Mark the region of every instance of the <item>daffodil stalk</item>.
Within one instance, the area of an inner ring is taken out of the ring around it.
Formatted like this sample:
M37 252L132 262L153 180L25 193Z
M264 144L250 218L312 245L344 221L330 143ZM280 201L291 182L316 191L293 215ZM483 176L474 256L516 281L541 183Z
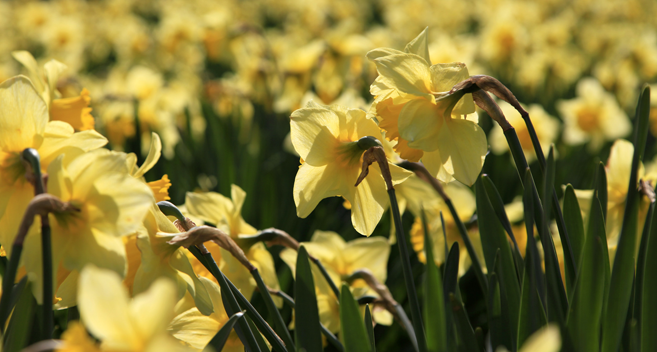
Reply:
M445 203L447 205L460 233L472 262L475 275L484 295L487 295L488 282L481 268L482 268L475 250L467 234L467 229L459 217L451 199L445 192L437 179L433 177L425 167L420 163L416 163L407 161L403 161L398 165L408 170L415 172L418 177L431 185L441 197Z
M411 315L418 346L419 352L427 352L426 339L422 319L421 311L418 299L409 258L407 240L403 230L401 217L386 155L381 146L370 147L363 155L362 171L356 183L355 187L366 177L369 171L369 166L374 162L378 163L383 177L385 181L388 194L397 236L405 283L411 307Z
M44 340L51 339L54 326L53 319L54 319L52 305L52 300L54 296L53 290L51 230L47 213L41 215L41 229L42 251L43 277L43 294L42 317L43 328L42 332ZM35 196L45 193L45 189L41 172L40 156L36 150L32 148L27 148L21 153L22 158L31 166L31 170L34 178L33 183L35 191Z

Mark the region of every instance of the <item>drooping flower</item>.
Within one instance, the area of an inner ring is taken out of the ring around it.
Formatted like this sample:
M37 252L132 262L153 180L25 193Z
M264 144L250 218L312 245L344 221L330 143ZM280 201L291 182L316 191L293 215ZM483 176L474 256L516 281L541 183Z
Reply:
M215 192L199 193L187 192L184 210L192 216L200 219L221 229L233 239L242 249L251 263L257 268L267 286L274 289L280 289L272 255L261 241L251 245L239 240L241 236L257 234L257 230L246 222L242 217L241 210L247 194L237 185L231 185L231 199ZM249 272L237 259L214 243L209 242L205 245L215 259L226 276L241 290L245 297L250 298L255 289L256 283ZM190 258L196 272L212 280L216 280L201 263L194 258ZM274 297L277 302L282 303L278 298Z
M366 137L372 137L380 141L384 138L375 122L367 118L364 111L333 106L326 107L310 102L307 106L294 112L291 116L291 139L295 149L303 161L295 179L294 188L294 197L298 216L304 218L308 216L322 199L334 196L342 196L352 204L351 217L354 228L360 233L368 236L373 232L389 202L386 186L378 164L371 165L369 173L359 185L354 187L361 170L363 149L359 146L359 139ZM389 162L393 186L402 182L412 174Z
M166 328L173 315L176 298L176 287L169 279L161 278L154 282L148 290L130 299L127 290L121 283L121 278L115 272L88 266L80 272L79 297L79 311L85 326L100 342L99 347L87 333L80 323L72 324L63 335L64 345L56 351L66 352L85 351L115 351L138 352L173 351L180 352L193 350L177 342L167 333Z
M371 86L369 91L376 97L372 108L381 128L386 131L386 138L397 141L396 150L402 158L412 161L422 161L430 172L442 181L447 182L454 178L468 185L473 185L481 169L487 150L486 138L482 129L465 115L475 113L474 103L470 94L448 94L453 86L469 77L468 71L464 64L459 62L432 65L428 52L427 29L407 45L404 52L386 48L375 49L368 53L367 57L376 64L379 76Z

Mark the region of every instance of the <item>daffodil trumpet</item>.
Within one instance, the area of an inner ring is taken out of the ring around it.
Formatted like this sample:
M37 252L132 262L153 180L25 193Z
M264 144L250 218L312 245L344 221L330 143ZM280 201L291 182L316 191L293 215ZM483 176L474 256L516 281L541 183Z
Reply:
M466 249L472 261L472 265L479 284L484 294L487 294L488 290L488 282L483 273L482 266L479 260L473 245L468 236L466 227L460 219L451 199L446 193L436 178L432 176L426 168L421 163L417 163L406 161L400 162L399 166L415 173L419 178L428 183L435 189L448 207L466 247Z
M411 314L419 352L427 352L426 339L422 319L421 311L414 282L407 245L407 240L402 225L401 217L398 204L386 155L382 147L376 146L368 149L363 155L362 171L357 180L355 187L366 177L369 171L369 167L372 163L377 162L379 166L386 185L393 217L400 254L405 282L407 292L411 306Z

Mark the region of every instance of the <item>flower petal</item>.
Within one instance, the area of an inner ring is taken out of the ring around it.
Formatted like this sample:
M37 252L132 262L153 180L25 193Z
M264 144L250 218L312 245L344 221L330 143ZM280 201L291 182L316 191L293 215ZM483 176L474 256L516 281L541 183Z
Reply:
M343 170L335 165L331 164L316 167L305 163L300 168L295 178L293 194L297 210L297 215L302 218L307 217L315 208L320 201L325 198L340 195L341 185L339 180L344 179Z
M133 176L137 178L141 177L155 165L159 159L161 155L162 147L162 143L160 138L158 134L152 131L152 135L151 142L149 152L145 161L135 173Z
M352 223L356 231L366 236L370 236L379 222L382 216L384 211L388 206L389 200L385 184L378 164L371 164L368 176L356 187L351 187L349 195L344 195L346 199L350 201L352 205L351 214Z
M457 119L447 119L443 125L441 132L437 140L439 146L440 154L443 164L447 172L451 173L455 179L467 185L472 185L476 180L480 172L484 162L487 151L487 144L485 134L479 125L467 120Z
M428 63L420 56L413 54L398 54L380 57L374 60L380 74L388 79L394 84L394 88L400 92L426 98L432 101L431 88L431 75Z
M451 63L441 63L431 66L432 85L432 89L437 92L446 92L451 90L454 85L469 78L468 70L465 64L460 62L453 62ZM472 95L468 93L463 96L453 109L452 113L459 115L467 115L475 112L475 107Z
M429 55L428 44L428 27L425 28L419 35L406 45L404 52L415 54L423 58L429 66L432 63Z
M438 106L424 99L415 99L406 103L399 113L399 117L398 124L400 137L408 141L408 147L418 149L425 151L435 151L438 147L437 138L440 132L444 119L440 111Z
M173 309L177 299L176 288L172 281L167 278L160 278L152 284L148 290L134 297L129 305L129 312L138 334L143 340L148 341L152 339L155 335L164 331L172 317Z
M28 78L24 76L17 76L4 81L0 86L0 121L0 151L11 152L19 152L27 148L37 148L41 145L45 128L49 118L46 104Z
M336 137L340 134L339 125L339 117L332 111L310 101L307 106L292 113L290 117L291 139L293 146L302 159L307 159L309 153L315 143L315 140L322 130L324 126L331 135Z

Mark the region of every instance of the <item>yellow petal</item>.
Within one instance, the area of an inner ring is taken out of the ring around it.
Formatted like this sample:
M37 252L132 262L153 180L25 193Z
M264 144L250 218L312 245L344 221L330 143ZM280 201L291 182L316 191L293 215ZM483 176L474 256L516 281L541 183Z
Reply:
M265 284L272 289L280 289L280 287L273 258L271 254L262 242L259 242L251 247L247 253L247 257L258 270ZM272 296L276 304L280 307L283 302L281 298L276 296Z
M9 152L20 152L27 148L37 148L41 145L48 118L48 114L46 105L29 79L24 76L17 76L7 80L0 84L0 119L0 151Z
M194 216L200 218L204 221L211 223L217 226L224 221L229 208L232 207L231 200L222 195L215 192L199 193L187 192L186 195L185 206L188 212Z
M430 101L434 100L431 94L431 75L429 65L422 57L414 54L399 54L395 55L390 55L378 58L374 61L380 74L384 76L391 81L399 92L425 98Z
M293 146L302 159L308 159L308 155L316 144L316 139L322 130L326 129L327 134L322 137L322 140L330 140L330 136L339 137L339 118L334 112L326 108L310 102L307 106L301 109L294 111L290 117L291 139Z
M408 147L413 148L420 149L427 152L434 151L438 148L437 138L441 131L444 119L440 111L438 106L424 99L415 99L406 103L400 112L398 123L400 137L408 141Z
M78 298L80 314L86 326L92 334L103 341L104 346L119 349L126 349L139 344L139 336L132 323L127 292L121 283L121 279L116 273L91 266L86 266L80 274Z
M468 70L465 64L460 62L454 62L452 63L441 63L431 66L432 84L432 89L436 92L446 92L451 90L454 85L469 78ZM465 94L456 105L451 113L458 115L465 115L475 113L475 105L471 94Z
M68 165L70 161L85 152L100 148L107 144L107 139L103 136L94 130L83 131L75 133L73 128L67 123L60 121L50 121L46 126L43 142L38 150L41 158L42 167L47 168L50 162L60 155L65 155L64 165Z
M164 201L172 199L169 196L168 189L172 186L171 182L168 178L168 175L165 174L160 180L149 182L147 184L152 191L156 202Z
M340 195L341 185L340 180L344 177L342 168L332 164L317 167L304 163L300 168L295 178L293 194L297 210L297 215L302 218L307 217L315 208L321 200L328 197ZM351 200L353 206L353 201Z
M177 295L175 286L168 278L158 278L151 286L148 290L134 297L129 305L130 316L141 339L147 341L153 338L155 335L164 331L172 317L173 309L177 299Z
M404 52L395 49L387 48L377 48L368 52L366 55L367 58L372 61L378 58L397 54L404 54Z
M109 236L95 229L90 229L84 232L77 233L75 237L75 241L64 258L64 266L70 270L81 270L88 264L93 264L101 268L108 269L113 271L122 277L125 275L127 269L125 248L121 238ZM53 240L66 236L66 230L53 225Z
M95 120L90 113L93 109L88 106L91 100L88 89L83 89L79 96L52 100L50 107L50 114L51 120L67 122L76 130L82 131L94 129Z
M519 352L558 352L561 348L561 338L558 326L550 324L547 326L540 329L531 335L525 342Z
M221 324L210 317L202 315L196 308L192 308L175 317L171 323L168 329L172 336L191 345L192 347L200 350L206 347L219 330L221 328Z
M185 254L179 248L170 259L170 264L172 268L178 271L178 276L182 278L186 283L187 289L193 297L196 305L201 313L205 315L210 315L213 311L212 301L205 287L200 280L195 274L191 265Z
M454 119L448 119L444 123L439 136L437 140L443 164L448 172L452 174L455 179L467 185L472 185L476 180L482 168L487 150L486 136L480 126L468 120Z
M406 45L404 52L415 54L423 58L429 66L432 63L429 55L428 44L428 27L425 28L419 35Z
M45 87L41 79L37 63L32 54L27 51L12 51L12 56L28 70L28 74L30 78L35 86L39 95L41 96L41 93L45 91Z
M369 269L380 282L385 282L387 275L387 265L390 252L390 246L387 240L383 237L372 237L368 238L360 238L350 241L342 253L346 267L344 272L348 274L358 269L365 268Z
M84 326L78 321L72 321L62 335L63 345L56 350L58 352L99 352L100 350L93 339L88 334Z
M441 154L439 150L429 152L425 152L422 158L422 162L430 173L439 180L446 183L454 180L453 174L447 170L443 164L443 160Z
M366 236L370 236L378 224L383 214L384 210L388 207L389 201L388 195L384 181L379 168L378 164L371 164L368 176L356 187L352 187L347 195L343 195L352 203L351 217L353 226L358 232Z
M139 178L141 177L155 165L161 156L162 146L161 140L158 134L152 131L151 142L149 152L145 161L140 167L133 175L134 177Z
M51 59L44 65L44 69L47 83L48 87L49 97L48 103L51 104L54 98L57 87L57 83L62 72L63 72L67 69L66 65L56 60Z

